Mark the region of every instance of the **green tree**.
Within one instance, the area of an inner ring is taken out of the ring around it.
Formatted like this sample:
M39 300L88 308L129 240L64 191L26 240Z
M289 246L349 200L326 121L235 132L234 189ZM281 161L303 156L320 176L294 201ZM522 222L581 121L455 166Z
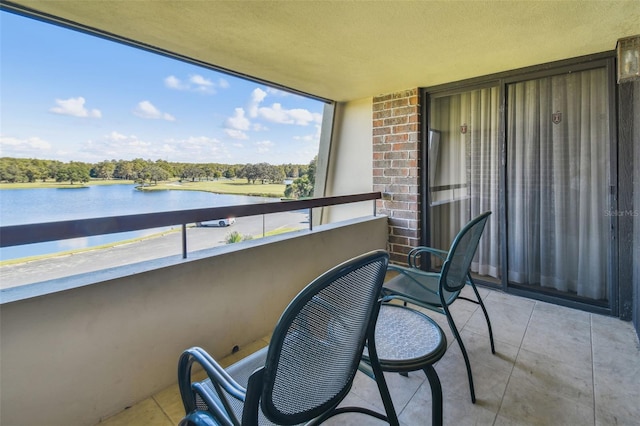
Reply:
M115 167L113 176L118 179L124 179L128 180L133 179L133 174L134 172L132 164L130 161L123 160L119 160L115 163Z
M301 198L312 197L314 188L309 180L307 175L303 176L303 177L295 179L291 184L287 185L285 189L284 194L286 198L294 198L296 199Z
M196 179L200 179L203 175L204 177L204 172L202 168L198 165L194 164L190 164L185 167L182 173L182 178L185 179L190 179L194 183Z
M145 169L145 174L149 175L149 180L157 185L159 181L165 180L169 180L170 176L168 171L162 167L156 164L153 164Z
M90 178L90 167L84 163L76 162L71 162L58 169L56 177L56 181L59 182L69 181L72 185L77 182L84 183L89 182Z
M116 163L112 161L103 161L96 164L93 168L94 172L94 176L101 179L106 179L108 180L113 178L116 168Z
M255 164L249 164L249 163L244 166L239 175L239 176L247 179L248 183L255 184L255 181L260 178L260 172L259 167Z
M155 165L161 168L165 171L167 172L168 177L161 180L167 180L174 176L176 176L174 166L170 163L164 160L156 160Z
M315 180L317 164L318 157L316 155L309 164L306 174L308 178L308 179L312 186L315 186Z
M225 178L229 179L233 179L236 177L242 177L241 174L242 173L237 166L230 166L224 170L223 175Z
M130 177L130 179L134 179L135 180L141 178L141 176L143 172L148 166L150 162L150 161L139 158L136 158L130 162L132 170Z
M24 174L18 162L16 159L8 158L3 158L0 167L0 172L1 180L6 181L10 183L14 183L19 182L25 180Z

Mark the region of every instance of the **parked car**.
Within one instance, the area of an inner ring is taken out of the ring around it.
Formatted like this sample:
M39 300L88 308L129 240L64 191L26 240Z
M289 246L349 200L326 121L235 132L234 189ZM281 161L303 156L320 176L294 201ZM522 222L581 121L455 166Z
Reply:
M226 227L231 225L235 223L236 219L232 217L228 217L230 218L225 218L217 219L209 221L201 222L196 222L196 226L200 227L215 226L222 227Z

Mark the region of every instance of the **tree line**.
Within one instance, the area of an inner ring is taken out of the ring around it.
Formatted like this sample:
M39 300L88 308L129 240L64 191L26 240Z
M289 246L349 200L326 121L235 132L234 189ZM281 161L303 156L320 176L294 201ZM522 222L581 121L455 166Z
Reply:
M4 157L0 158L0 182L16 183L55 180L56 182L83 183L89 182L92 178L108 180L112 179L131 180L141 184L153 184L174 179L193 181L214 180L222 178L246 178L248 183L282 183L285 178L293 179L293 184L288 186L289 194L284 196L293 198L306 197L312 195L317 155L308 165L292 164L272 165L267 163L247 164L189 163L170 162L162 160L145 160L140 158L132 160L106 160L95 164L73 161L65 163L61 161Z

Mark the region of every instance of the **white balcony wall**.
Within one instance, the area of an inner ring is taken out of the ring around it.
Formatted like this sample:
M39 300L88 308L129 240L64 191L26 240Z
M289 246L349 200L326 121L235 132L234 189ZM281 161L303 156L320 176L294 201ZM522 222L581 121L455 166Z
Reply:
M93 283L64 291L3 303L0 312L0 352L1 390L0 425L91 425L140 401L176 382L177 360L183 349L196 345L202 346L215 357L229 355L235 345L242 347L269 334L286 305L307 283L336 264L373 249L387 248L387 217L378 216L321 226L313 230L249 241L193 254L187 260L173 260L159 267L157 262L127 267L121 277Z
M336 104L331 145L329 156L327 178L325 186L325 196L330 196L363 193L373 191L373 182L372 169L373 165L372 122L372 97L359 100ZM327 223L339 221L355 217L372 214L373 205L369 202L346 204L324 208L322 219L322 223Z

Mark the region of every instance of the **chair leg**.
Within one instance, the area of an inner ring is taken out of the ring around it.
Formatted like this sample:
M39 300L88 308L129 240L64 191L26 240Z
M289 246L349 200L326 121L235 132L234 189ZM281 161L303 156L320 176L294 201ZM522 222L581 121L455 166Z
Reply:
M471 368L468 356L464 345L461 337L454 322L450 312L447 305L445 303L444 308L446 315L450 328L454 335L458 343L462 353L466 367L467 371L471 397L471 401L475 404L476 400L473 380Z
M443 423L443 401L441 383L437 374L432 365L428 365L423 369L428 379L430 385L432 397L432 426L441 426Z
M474 283L470 276L469 277L470 282L476 296L478 303L481 307L486 320L487 325L489 334L491 348L492 354L495 354L495 348L494 341L491 324L488 314L484 304Z
M382 368L379 363L377 354L374 343L369 338L369 351L371 359L371 363L370 364L374 374L374 380L375 380L381 396L383 403L387 419L390 425L395 426L399 426L399 421L391 397Z

